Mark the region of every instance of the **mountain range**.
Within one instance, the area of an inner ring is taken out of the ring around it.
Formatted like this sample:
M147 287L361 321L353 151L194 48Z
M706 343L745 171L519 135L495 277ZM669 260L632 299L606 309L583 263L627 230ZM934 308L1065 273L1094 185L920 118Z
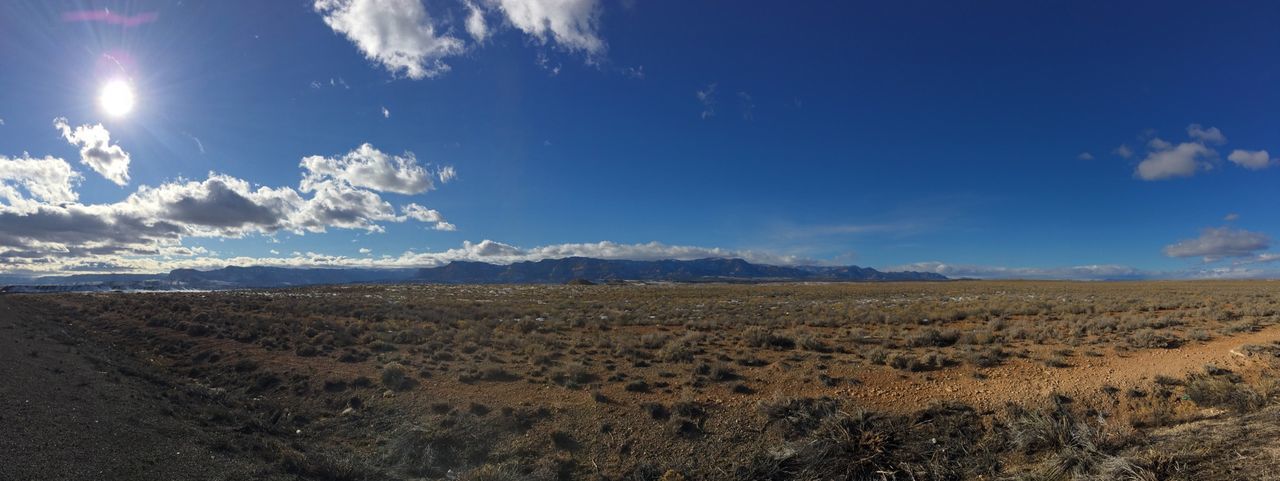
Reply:
M948 279L940 274L920 272L885 272L857 266L781 266L753 264L741 259L658 260L654 261L612 260L578 257L569 257L504 265L467 261L455 261L440 267L417 269L291 268L262 266L246 267L231 266L212 270L176 269L167 274L93 274L22 279L12 278L0 279L8 284L0 292L47 292L137 290L201 290L292 287L309 285L373 283L526 284L560 284L570 282L655 281L685 282L856 281L940 281Z

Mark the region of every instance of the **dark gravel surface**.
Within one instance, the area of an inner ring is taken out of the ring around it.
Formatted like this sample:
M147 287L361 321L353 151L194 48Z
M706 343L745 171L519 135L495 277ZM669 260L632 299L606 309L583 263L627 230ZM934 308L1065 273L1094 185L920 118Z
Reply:
M173 415L174 410L163 397L163 382L142 363L108 346L97 345L76 329L54 316L29 312L26 307L0 299L0 481L66 480L201 480L262 479L263 466L209 449L218 439L218 434L205 432Z

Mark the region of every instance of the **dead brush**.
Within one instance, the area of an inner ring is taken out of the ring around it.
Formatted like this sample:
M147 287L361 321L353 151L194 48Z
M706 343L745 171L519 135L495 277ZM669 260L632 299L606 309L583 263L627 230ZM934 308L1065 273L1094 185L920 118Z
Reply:
M777 396L771 399L759 401L757 405L758 411L765 416L767 426L776 424L782 427L784 438L790 438L801 436L816 428L821 421L837 412L839 404L835 399L827 397L819 398L795 398L784 396Z
M1134 332L1126 340L1130 347L1139 348L1147 348L1170 349L1177 348L1183 343L1182 339L1175 335L1170 333L1158 331L1150 328L1144 328Z
M749 347L779 349L783 350L792 349L796 346L795 340L789 337L776 334L771 330L760 327L754 327L747 330L744 334L744 340Z
M1054 397L1048 407L1040 409L1029 409L1010 405L999 419L997 429L1006 440L1010 449L1023 455L1032 461L1018 479L1075 480L1111 480L1156 481L1154 475L1127 459L1110 454L1121 446L1110 444L1100 426L1091 425L1086 417L1073 410L1066 398Z
M483 463L491 450L496 431L489 424L468 416L460 416L446 426L424 426L412 425L402 428L392 436L383 449L382 463L401 473L418 477L442 477L451 472L462 472Z
M1199 406L1223 408L1238 413L1246 413L1258 410L1270 402L1277 394L1274 382L1265 381L1259 389L1245 383L1239 375L1225 369L1206 367L1204 372L1189 375L1185 383L1186 396Z

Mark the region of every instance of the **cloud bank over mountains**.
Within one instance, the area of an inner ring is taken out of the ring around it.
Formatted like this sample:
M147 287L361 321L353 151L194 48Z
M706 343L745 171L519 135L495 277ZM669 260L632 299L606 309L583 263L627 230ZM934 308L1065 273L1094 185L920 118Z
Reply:
M80 204L77 189L85 177L64 160L53 156L0 157L0 265L7 271L58 271L86 265L118 265L123 271L149 264L140 257L174 257L208 255L205 250L183 246L183 238L237 238L286 232L301 235L343 228L381 233L386 223L423 222L438 230L454 230L441 213L410 201L397 209L383 194L422 195L457 176L452 166L428 170L410 151L400 155L387 154L366 143L345 154L331 157L309 156L301 161L302 176L298 187L255 186L246 180L211 171L203 180L181 178L154 186L141 185L120 202ZM81 162L118 186L128 184L130 154L110 139L110 134L101 124L72 127L65 118L55 119L54 126L72 144L81 149Z

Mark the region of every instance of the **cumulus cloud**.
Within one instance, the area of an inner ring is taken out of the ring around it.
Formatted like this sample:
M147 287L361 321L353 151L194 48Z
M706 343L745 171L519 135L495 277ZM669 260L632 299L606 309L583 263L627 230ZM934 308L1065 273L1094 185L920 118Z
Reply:
M448 231L452 231L456 230L456 226L446 221L440 213L436 210L427 208L415 203L411 203L401 207L402 212L407 218L433 225L434 230Z
M1149 152L1146 158L1139 163L1135 172L1136 176L1144 180L1162 180L1180 177L1193 176L1197 171L1210 168L1209 160L1216 158L1216 152L1200 143L1194 142L1180 143L1175 147L1168 149Z
M1171 143L1160 138L1156 137L1148 140L1148 147L1153 150L1160 151L1167 150L1172 147Z
M520 250L521 254L532 259L558 258L580 256L607 259L654 260L672 259L687 260L707 258L741 258L749 262L774 265L786 265L813 264L818 262L811 259L751 250L738 250L715 247L683 246L653 242L638 244L625 244L606 241L594 243L572 243L552 245Z
M1191 138L1201 142L1213 144L1221 144L1226 143L1227 139L1217 127L1204 128L1199 124L1190 124L1187 128L1187 135Z
M453 36L454 26L436 23L424 6L424 0L314 0L313 8L333 31L346 37L371 61L380 65L395 75L416 79L436 77L450 70L447 58L465 53L469 47L463 39ZM462 0L467 13L461 26L474 43L470 47L481 46L501 28L506 27L518 30L542 45L585 54L588 63L595 63L606 54L607 44L599 34L602 6L600 0ZM549 59L540 53L539 64L555 73L559 71L559 66L552 66ZM312 82L313 88L320 88L321 82Z
M589 58L601 55L606 49L606 44L598 34L600 10L599 0L491 0L514 27L544 43L552 42L571 51L581 51L587 53ZM469 18L468 31L471 23Z
M282 229L296 229L295 214L307 202L294 189L261 187L253 190L247 181L211 172L205 181L182 181L167 183L154 188L144 186L125 200L119 207L139 218L168 222L184 227L184 235L211 237L238 237L248 233L273 233Z
M0 158L0 269L54 270L106 262L127 266L145 266L157 256L191 256L208 254L200 249L181 245L189 237L232 238L255 234L270 236L282 231L298 234L325 232L334 228L380 232L384 223L422 221L419 217L435 217L430 222L438 231L455 229L436 211L423 208L416 216L401 215L374 190L421 193L427 189L434 174L415 164L412 153L391 157L366 144L345 158L303 161L304 177L301 188L253 186L246 180L212 172L203 180L180 179L155 186L141 186L121 202L80 205L75 188L81 178L65 160L54 158ZM388 180L390 174L402 176L399 180Z
M100 124L78 126L72 129L66 118L59 117L54 120L54 125L68 142L80 148L81 163L88 166L105 178L121 186L126 185L129 181L129 173L130 155L118 145L112 144L109 131Z
M1250 151L1237 149L1231 152L1228 156L1228 160L1241 167L1251 170L1260 170L1271 166L1273 162L1266 150Z
M1127 159L1132 157L1134 153L1132 149L1125 144L1122 144L1112 151L1114 153L1123 158Z
M80 174L74 172L66 161L55 157L33 158L25 156L13 159L0 155L0 199L6 200L4 207L19 212L31 211L38 203L61 204L75 202L79 195L73 190L81 178Z
M383 232L379 222L399 222L404 219L395 215L394 209L391 204L372 191L355 188L345 183L329 181L310 184L306 191L314 192L313 198L309 200L301 211L295 225L302 229L313 232L325 232L328 227L351 229L360 229L372 232Z
M436 76L450 70L443 59L464 52L463 40L444 34L439 34L421 0L316 0L312 6L334 32L344 35L371 61L380 64L394 75L402 75L415 80Z
M1164 252L1167 256L1180 258L1191 257L1202 257L1207 263L1231 257L1250 257L1269 248L1271 241L1269 237L1263 234L1229 227L1205 228L1198 238L1183 240L1165 247Z
M316 189L318 185L331 179L346 183L352 186L402 194L416 194L425 192L434 188L432 176L425 168L418 164L414 155L408 151L400 156L387 154L375 148L371 144L365 143L348 153L337 157L310 156L302 159L300 165L305 171L301 186L302 191L310 191Z
M389 109L384 106L382 107L381 108L381 112L384 118L388 118L390 117L390 113Z
M1084 161L1093 160L1095 157L1091 153L1086 151L1079 154L1077 157L1080 160L1086 160Z

